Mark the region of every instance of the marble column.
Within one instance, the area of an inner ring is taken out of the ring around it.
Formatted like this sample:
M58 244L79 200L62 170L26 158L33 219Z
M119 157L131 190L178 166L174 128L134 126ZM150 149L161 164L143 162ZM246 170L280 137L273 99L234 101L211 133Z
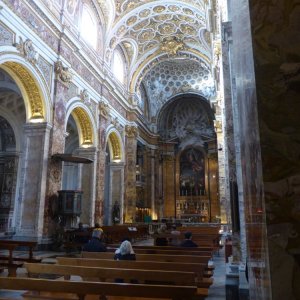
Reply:
M246 235L244 209L244 204L243 189L241 169L240 142L239 124L237 108L238 106L235 95L235 79L233 74L231 74L232 62L232 27L231 22L222 23L222 50L224 93L224 127L226 137L224 150L226 159L227 187L227 212L230 216L229 218L230 224L232 224L231 207L238 206L239 212L238 216L234 216L234 222L239 222L238 229L236 224L233 229L233 262L238 263L241 261L245 263L247 255L246 242L247 238ZM238 195L235 191L236 186L238 187Z
M93 160L93 163L87 164L81 164L81 190L83 191L82 206L82 212L80 217L80 221L85 224L89 224L90 226L94 226L95 201L96 181L96 168L97 164L96 155L96 148L93 147L89 148L80 148L76 150L76 154Z
M128 125L127 124L125 128L126 138L125 148L126 156L125 183L125 197L124 201L125 217L125 222L130 223L135 222L136 200L136 161L137 139L137 133L138 135L137 127Z
M233 108L233 121L236 117L235 127L239 130L238 141L240 159L240 172L237 177L240 181L238 184L239 192L243 190L245 225L247 237L249 282L250 300L254 299L267 300L272 299L272 293L270 287L270 272L268 254L268 246L266 232L266 219L264 198L263 177L263 169L261 157L260 127L258 120L258 107L259 102L256 89L257 81L254 67L253 38L251 31L254 25L250 23L249 0L233 0L231 4L232 37L231 58L232 67L231 70L232 74ZM264 72L263 77L268 79L268 73ZM264 45L266 40L262 39L260 46ZM283 297L280 299L293 299L288 297ZM262 2L263 7L266 2ZM263 8L262 11L268 11Z
M45 200L47 176L47 160L49 148L49 139L51 126L46 123L29 123L24 125L24 143L22 148L23 150L23 162L20 175L21 181L20 188L19 204L18 202L19 217L17 221L17 230L16 235L22 237L27 237L36 238L40 241L43 234L43 221L45 205Z

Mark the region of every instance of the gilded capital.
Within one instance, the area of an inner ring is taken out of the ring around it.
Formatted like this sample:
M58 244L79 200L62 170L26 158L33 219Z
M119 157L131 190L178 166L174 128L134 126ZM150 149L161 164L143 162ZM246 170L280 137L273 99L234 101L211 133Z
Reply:
M128 138L129 137L137 137L138 135L138 128L135 126L130 125L126 125L125 128L125 132Z

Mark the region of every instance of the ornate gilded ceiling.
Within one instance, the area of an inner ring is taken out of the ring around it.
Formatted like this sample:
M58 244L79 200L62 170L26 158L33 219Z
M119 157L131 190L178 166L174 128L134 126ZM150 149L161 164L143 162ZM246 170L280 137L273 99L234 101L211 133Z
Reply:
M126 58L128 79L127 81L129 93L138 94L142 83L145 87L145 94L149 98L151 115L155 116L159 109L166 101L179 93L192 92L203 96L210 100L215 94L214 82L213 77L215 64L213 63L214 57L214 44L216 36L216 28L215 21L217 0L95 0L91 0L98 16L102 16L98 20L103 30L103 57L107 65L111 66L114 49L121 47ZM80 6L80 0L66 0L68 4L72 3L75 8ZM156 81L152 82L153 76L150 74L156 74ZM142 99L140 99L140 106L143 106Z
M155 116L162 106L170 99L180 94L184 94L188 93L201 95L205 98L209 99L215 95L214 81L208 66L198 61L185 59L183 60L176 60L164 61L158 64L148 71L148 72L143 79L143 85L146 91L150 105L150 115ZM145 105L141 102L145 99L141 99L140 107Z
M105 50L105 60L109 63L111 59L114 49L119 46L123 47L130 64L129 68L130 92L136 92L144 76L149 71L149 67L153 68L163 60L174 61L178 58L188 59L191 57L198 60L204 62L209 66L211 63L212 52L211 37L209 30L208 13L208 0L190 0L172 1L168 0L164 1L152 0L115 0L115 20L106 40Z

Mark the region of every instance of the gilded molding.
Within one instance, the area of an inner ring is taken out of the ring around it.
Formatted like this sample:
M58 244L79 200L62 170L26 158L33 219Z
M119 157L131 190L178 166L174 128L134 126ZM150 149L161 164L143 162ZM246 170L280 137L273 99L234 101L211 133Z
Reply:
M23 85L27 94L27 98L29 102L30 106L30 114L29 119L35 118L44 119L44 107L42 98L39 90L37 84L31 75L26 69L26 68L17 63L13 62L7 62L3 64L11 70L13 71L13 72Z
M185 44L181 41L176 38L178 37L168 37L162 41L160 50L174 56L181 50L184 50L185 48Z
M34 48L33 43L30 39L25 39L27 40L23 41L22 37L19 37L19 43L14 43L13 45L20 53L26 60L33 64L36 64L37 60L36 58L37 52Z
M118 138L116 133L112 132L109 136L109 140L112 148L113 160L120 160L121 158L121 149L120 142Z
M222 122L219 120L214 120L214 125L215 131L216 133L220 133L224 132L222 130Z
M86 112L82 108L78 107L74 109L74 113L77 118L77 119L79 122L82 134L82 144L85 145L89 145L93 144L93 134L92 125L89 117Z
M125 132L127 137L132 138L136 138L138 135L138 128L135 126L130 125L126 125L125 128Z

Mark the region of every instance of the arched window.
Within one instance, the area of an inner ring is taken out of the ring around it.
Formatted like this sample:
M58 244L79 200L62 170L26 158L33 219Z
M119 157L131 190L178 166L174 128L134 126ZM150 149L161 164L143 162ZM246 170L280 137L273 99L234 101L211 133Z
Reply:
M125 80L125 70L124 57L120 51L121 50L115 50L114 52L112 66L112 70L116 78L123 84L124 84Z
M97 48L97 22L92 11L91 10L88 6L84 4L83 7L82 13L81 20L80 32L83 39L88 43L95 49Z

